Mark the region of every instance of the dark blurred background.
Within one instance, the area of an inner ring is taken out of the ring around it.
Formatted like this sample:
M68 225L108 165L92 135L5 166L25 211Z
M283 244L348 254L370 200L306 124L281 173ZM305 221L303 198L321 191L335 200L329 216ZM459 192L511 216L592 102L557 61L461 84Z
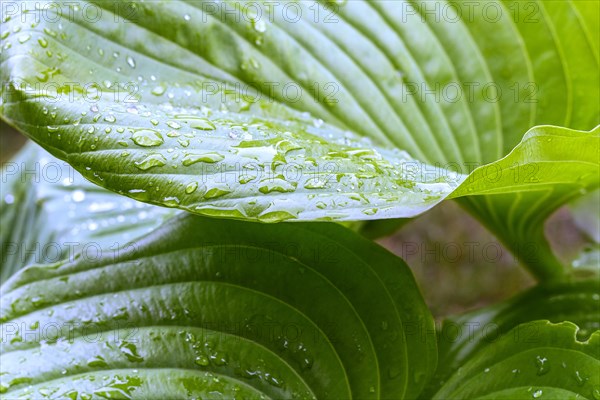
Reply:
M443 203L427 213L407 223L397 233L377 241L382 245L405 260L411 267L434 316L439 319L447 315L480 307L506 299L535 283L508 251L484 228L454 202L449 201ZM547 234L560 259L568 264L579 254L587 241L575 224L570 212L567 208L563 208L553 215L546 225ZM0 120L0 161L7 162L25 142L25 137Z

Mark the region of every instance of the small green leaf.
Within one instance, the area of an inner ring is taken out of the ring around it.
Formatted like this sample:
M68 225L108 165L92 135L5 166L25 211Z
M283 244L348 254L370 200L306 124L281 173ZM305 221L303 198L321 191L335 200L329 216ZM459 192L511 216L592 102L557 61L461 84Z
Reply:
M568 321L576 324L580 328L577 333L579 340L585 340L594 332L600 330L600 282L595 279L577 282L539 285L513 298L495 305L446 319L438 333L439 363L435 376L429 384L425 394L429 394L437 389L463 364L480 351L494 345L502 336L508 335L511 330L521 324L534 320L548 320L554 323Z
M432 399L547 399L571 399L582 398L593 399L597 398L600 379L598 372L600 365L600 331L596 331L585 342L577 339L577 326L569 322L553 324L543 320L519 325L496 342L478 352L456 371Z

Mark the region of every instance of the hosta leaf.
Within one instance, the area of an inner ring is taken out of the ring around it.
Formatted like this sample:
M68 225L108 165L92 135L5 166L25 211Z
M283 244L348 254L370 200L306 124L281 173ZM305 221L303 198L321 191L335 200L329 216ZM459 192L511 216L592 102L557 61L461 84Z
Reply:
M279 398L415 398L434 370L437 356L432 319L419 293L409 269L401 260L371 242L336 224L290 224L260 225L247 222L207 219L187 214L176 217L131 247L129 251L95 260L81 258L49 266L32 265L22 270L3 285L1 298L2 344L0 381L6 396L49 394L61 398L73 393L102 396L107 390L134 398L187 398L211 392L210 398L229 397L238 390L241 396ZM48 333L51 326L68 327Z
M120 196L91 184L68 164L53 157L34 143L30 143L12 160L3 164L2 173L2 188L0 192L0 216L3 228L0 233L2 248L2 258L0 264L0 280L3 282L18 269L31 263L50 264L70 258L81 252L87 257L94 258L99 257L101 252L117 253L119 249L159 226L163 220L175 214L172 210L155 207Z
M183 208L202 214L269 221L292 219L375 219L413 216L435 205L459 183L472 167L496 161L511 150L530 126L542 124L564 125L576 129L591 129L599 123L598 74L597 2L492 2L469 13L469 1L433 2L433 13L422 3L399 1L327 3L285 1L268 15L269 4L258 2L101 2L90 6L97 11L93 20L78 7L62 10L43 2L4 11L6 33L2 37L2 70L10 84L3 86L2 116L61 159L66 159L96 183L152 203ZM531 193L505 185L500 189L485 185L484 193L519 192L515 194L490 194L462 202L518 254L513 242L527 238L540 246L535 260L524 259L538 277L553 278L561 271L543 238L542 223L547 214L577 194L564 195L553 186ZM428 167L391 148L399 148L419 160L442 168ZM487 12L493 7L498 18L491 19ZM446 167L461 174L448 174Z
M44 123L34 128L27 122L38 110L39 98L32 102L5 104L4 110L14 118L12 122L21 127L27 125L33 137L57 156L66 159L91 181L135 199L165 206L176 207L204 215L252 219L270 222L289 219L308 220L324 219L339 220L355 220L416 215L439 203L463 177L450 173L434 173L422 180L413 171L425 168L404 152L373 148L369 142L330 126L315 127L312 123L274 120L217 111L210 112L210 120L196 109L136 105L134 113L111 102L100 102L91 107L95 111L77 119L77 123L48 128ZM107 128L95 127L93 120L109 114L115 121ZM69 110L76 107L86 114L91 108L84 100L69 106ZM63 116L57 109L57 120Z
M558 399L597 398L600 394L599 388L600 376L597 372L600 365L600 331L596 331L585 341L579 341L576 336L577 326L569 322L554 324L544 321L537 321L518 326L493 344L477 353L455 372L450 379L433 398L438 399L524 399L541 398Z
M438 341L440 361L435 375L429 385L427 392L438 389L461 365L479 351L493 345L504 335L508 335L511 330L521 324L536 320L548 320L554 323L568 321L580 326L577 335L582 340L586 340L592 332L600 330L600 282L596 279L576 282L555 284L542 284L502 303L446 319L438 333Z

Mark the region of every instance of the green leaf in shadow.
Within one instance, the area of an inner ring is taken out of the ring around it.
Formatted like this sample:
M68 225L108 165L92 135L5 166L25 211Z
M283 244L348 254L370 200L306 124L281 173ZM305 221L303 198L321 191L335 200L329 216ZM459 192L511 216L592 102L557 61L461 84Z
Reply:
M434 371L437 353L432 319L418 291L409 269L400 259L358 235L336 224L282 224L270 225L202 218L187 214L176 217L122 253L91 260L83 256L52 266L33 265L21 270L2 286L1 311L2 333L1 380L6 396L29 395L49 391L59 398L73 390L98 396L107 389L127 391L131 398L188 397L215 390L227 398L238 387L253 398L260 393L271 398L311 397L324 398L415 398ZM60 329L49 338L48 326L73 326L73 331Z

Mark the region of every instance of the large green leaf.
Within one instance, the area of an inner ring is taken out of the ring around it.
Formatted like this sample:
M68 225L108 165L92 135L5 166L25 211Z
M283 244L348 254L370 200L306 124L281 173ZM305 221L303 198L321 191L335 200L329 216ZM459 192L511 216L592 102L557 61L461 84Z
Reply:
M578 282L551 284L542 284L502 303L446 319L438 333L439 363L435 376L429 384L426 393L437 390L458 368L481 350L492 345L518 325L535 320L548 320L555 323L569 321L579 326L578 337L584 341L594 332L600 330L600 280L588 280Z
M0 262L0 281L3 282L19 268L33 263L50 264L72 257L81 252L85 257L96 258L103 252L116 253L134 240L158 227L163 220L173 215L174 211L164 208L158 208L117 195L90 183L66 163L55 158L31 142L12 161L4 163L2 170L2 183L0 191L0 217L3 228L0 232L2 255Z
M577 129L592 129L599 120L598 68L597 1L492 2L469 13L469 1L423 3L398 1L328 3L284 1L274 9L262 2L155 1L147 2L84 3L62 10L53 3L20 3L23 7L4 10L5 32L2 36L2 72L9 84L3 86L2 116L96 183L144 201L187 209L201 214L273 221L289 219L375 219L413 216L435 205L463 180L472 167L496 161L512 149L526 130L535 124L560 124ZM573 191L567 196L551 184L533 193L521 193L525 183L512 194L489 194L461 202L486 222L520 257L516 244L527 238L540 246L535 260L524 260L539 277L553 278L561 272L543 237L542 223L547 214L580 192ZM564 176L595 175L596 166L560 166ZM562 139L571 149L575 140ZM484 193L501 193L486 186ZM525 152L525 168L532 164ZM445 168L462 172L451 175Z
M547 399L595 399L600 397L600 375L598 371L600 364L600 331L595 331L587 341L579 341L576 336L578 327L568 321L555 325L545 321L537 321L531 323L519 325L495 343L479 352L455 372L450 379L433 398L438 399L509 399L514 400L538 398Z
M238 391L240 397L299 398L415 398L435 369L437 353L432 319L418 291L409 268L399 258L338 224L292 224L260 225L256 223L207 219L187 214L176 217L116 257L111 254L94 261L80 257L74 260L48 266L32 265L18 272L1 289L2 351L0 357L0 381L6 396L37 396L49 392L53 397L121 395L136 398L185 398L200 396L231 398Z

